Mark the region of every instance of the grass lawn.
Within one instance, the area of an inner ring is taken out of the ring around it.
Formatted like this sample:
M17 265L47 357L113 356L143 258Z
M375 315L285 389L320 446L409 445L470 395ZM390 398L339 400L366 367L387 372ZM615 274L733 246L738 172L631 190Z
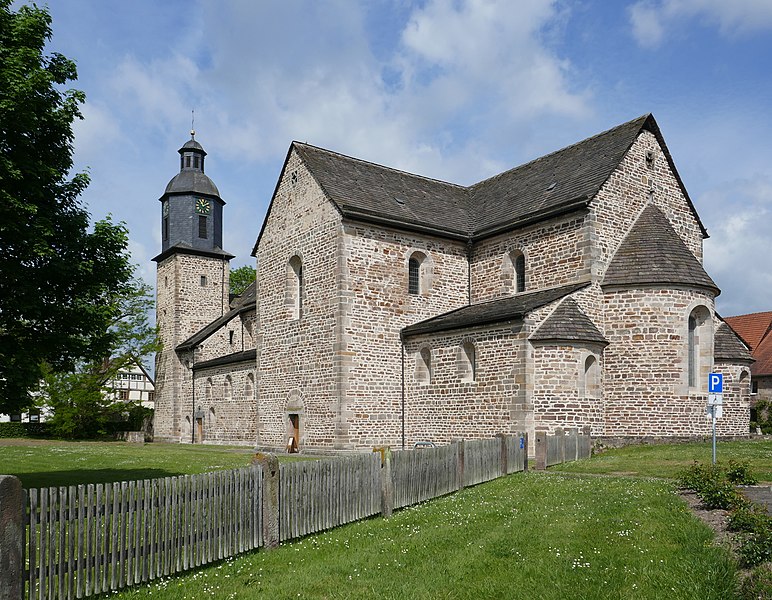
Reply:
M582 460L553 467L560 471L580 473L618 474L672 478L676 477L678 473L691 465L695 460L710 464L712 457L712 441L698 443L630 446L624 448L609 450L596 455L588 460ZM717 441L717 461L726 464L731 459L748 461L754 473L761 481L772 482L772 440L744 440L740 441Z
M95 483L154 478L242 467L250 463L252 455L251 448L202 445L152 443L143 445L120 442L71 442L39 440L3 439L0 443L0 473L18 476L25 488Z
M269 598L386 599L538 598L542 600L576 598L725 600L734 596L735 569L725 550L712 546L712 532L692 516L669 482L640 479L581 477L549 473L520 473L395 513L391 519L374 518L289 543L270 553L262 550L185 575L157 582L110 596L119 599Z

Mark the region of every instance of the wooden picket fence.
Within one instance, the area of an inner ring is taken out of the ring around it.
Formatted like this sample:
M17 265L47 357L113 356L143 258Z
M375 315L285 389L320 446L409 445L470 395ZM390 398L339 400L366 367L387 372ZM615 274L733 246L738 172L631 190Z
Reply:
M234 470L150 480L32 489L28 490L28 597L43 599L82 598L145 582L225 558L261 546L261 474L259 466Z
M546 442L545 466L547 467L584 458L590 458L592 443L589 428L586 427L581 430L577 428L556 428L552 435L541 437L537 435L537 458L539 454L539 440L543 438Z
M346 457L280 464L279 531L280 542L289 540L372 516L381 512L381 459L379 454L369 453Z
M24 490L19 515L26 515L26 545L16 538L20 547L26 547L24 598L44 600L83 598L150 581L249 551L379 514L390 515L392 511L527 468L527 436L520 434L416 450L360 454L323 460L283 463L268 475L257 465L236 470L149 480ZM551 455L548 462L574 459L580 455L589 455L590 435L556 435L537 438L537 454ZM0 579L14 577L0 572Z
M393 508L400 508L418 503L459 490L458 473L458 451L456 443L451 445L415 450L396 451L392 453L391 461L393 493Z

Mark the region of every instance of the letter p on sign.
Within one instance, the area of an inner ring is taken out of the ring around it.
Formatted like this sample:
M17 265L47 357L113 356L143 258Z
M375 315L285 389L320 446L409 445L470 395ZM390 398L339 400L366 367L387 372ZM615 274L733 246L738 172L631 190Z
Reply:
M714 394L721 394L723 391L723 375L716 373L709 373L709 381L708 392Z

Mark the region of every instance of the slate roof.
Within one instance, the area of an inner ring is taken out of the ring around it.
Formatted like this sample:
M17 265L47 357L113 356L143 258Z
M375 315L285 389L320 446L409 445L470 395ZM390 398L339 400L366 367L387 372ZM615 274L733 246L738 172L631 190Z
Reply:
M520 220L530 215L548 212L560 207L587 204L616 168L641 131L645 129L652 129L653 119L652 115L645 115L582 141L490 178L471 187L471 207L476 213L475 233L479 234L495 228L500 224Z
M705 237L707 233L696 212L676 169L658 126L652 115L648 114L468 187L419 176L347 156L297 141L292 143L288 157L295 149L329 199L345 217L473 241L513 228L585 207L613 172L641 131L650 131L657 137L672 171ZM254 256L262 234L262 229L253 250Z
M241 362L256 361L256 349L252 349L223 356L193 364L192 368L193 372L202 369L231 364Z
M708 289L718 294L720 290L706 272L700 262L687 247L675 231L666 216L654 204L648 204L644 209L622 242L607 268L602 285L607 286L630 285L668 285L673 284Z
M220 194L218 189L214 183L206 174L199 170L189 169L184 169L174 176L167 185L164 194L201 194L220 198Z
M608 341L587 315L581 309L576 301L570 297L564 299L549 316L529 338L533 341L584 341L608 345Z
M207 250L196 248L186 242L179 242L171 246L161 253L151 259L156 262L160 262L172 254L178 253L219 258L227 260L234 258L234 256L218 247Z
M727 318L723 319L748 343L752 350L752 356L756 361L751 368L752 376L759 377L772 376L772 312L761 312Z
M468 190L464 187L412 174L343 155L306 144L293 142L294 147L322 189L344 215L358 217L378 217L403 224L412 224L462 236L468 236L470 232L470 218L467 205Z
M578 283L559 287L519 294L505 298L466 306L411 325L402 329L402 336L407 337L421 334L438 332L513 321L522 319L526 314L538 308L572 293L589 285L589 283Z
M750 362L754 361L749 348L734 330L725 322L719 324L714 336L714 357L718 360L723 359L733 361L737 360Z
M213 321L181 343L175 348L177 352L193 349L219 330L222 326L241 313L255 308L256 300L256 283L252 283L240 296L237 296L231 303L231 309L221 316Z

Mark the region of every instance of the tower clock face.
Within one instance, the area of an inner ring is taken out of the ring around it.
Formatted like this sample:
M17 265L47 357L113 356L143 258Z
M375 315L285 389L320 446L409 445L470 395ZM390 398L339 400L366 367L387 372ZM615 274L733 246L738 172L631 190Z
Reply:
M198 198L195 202L195 210L197 214L204 215L209 215L211 211L210 201L202 198Z
M164 217L168 217L169 215L169 204L168 202L164 202L162 206L162 212Z

